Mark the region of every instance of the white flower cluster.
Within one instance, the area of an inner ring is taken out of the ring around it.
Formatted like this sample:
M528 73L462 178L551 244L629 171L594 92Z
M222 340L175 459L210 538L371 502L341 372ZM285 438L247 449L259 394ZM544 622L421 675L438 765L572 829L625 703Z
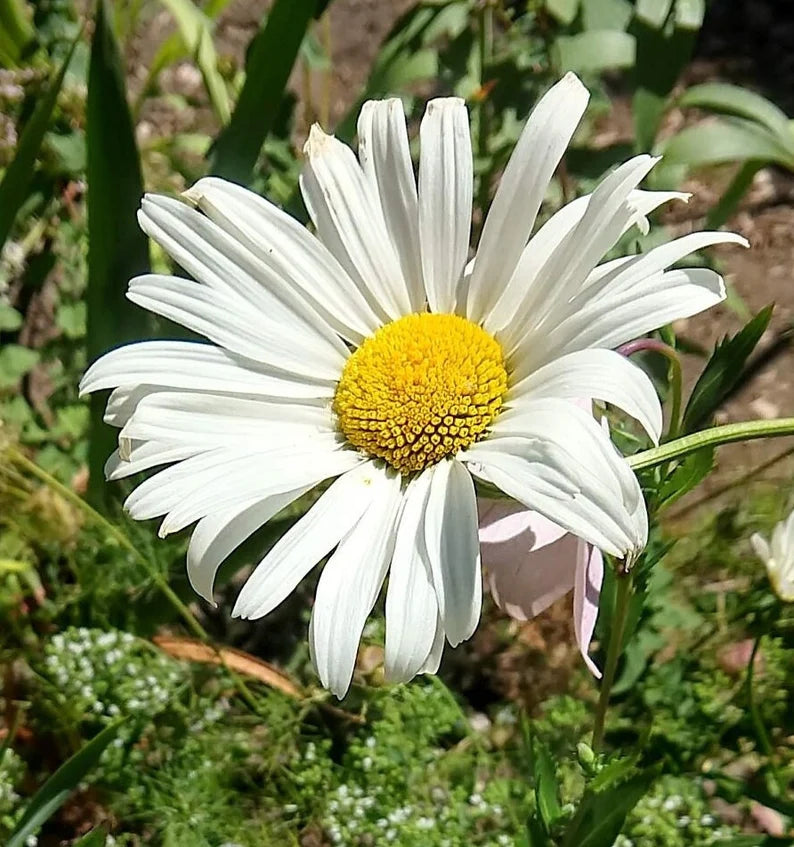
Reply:
M53 636L44 653L45 674L58 690L60 698L77 717L93 716L103 722L123 715L154 714L166 706L183 677L180 667L165 656L155 652L151 646L128 633L79 627L66 630Z

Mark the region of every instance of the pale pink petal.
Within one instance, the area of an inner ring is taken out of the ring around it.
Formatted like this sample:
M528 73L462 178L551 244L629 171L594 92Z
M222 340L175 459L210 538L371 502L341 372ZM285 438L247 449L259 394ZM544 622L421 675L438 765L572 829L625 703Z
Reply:
M602 554L598 549L577 538L578 545L577 564L574 585L574 622L576 639L587 667L596 678L601 678L602 674L589 655L589 649L598 613L598 605L604 570Z
M535 616L573 588L576 569L579 540L549 520L510 501L494 501L480 500L480 535L482 564L488 586L497 605L514 618L523 621Z

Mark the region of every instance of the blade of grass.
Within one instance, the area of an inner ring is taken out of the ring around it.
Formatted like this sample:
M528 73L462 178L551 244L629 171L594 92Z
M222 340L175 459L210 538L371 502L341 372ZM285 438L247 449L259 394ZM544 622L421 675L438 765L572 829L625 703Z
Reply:
M210 171L214 174L244 184L249 182L262 146L277 116L283 99L284 91L306 31L317 7L317 0L276 0L264 24L250 43L247 56L245 81L228 125L219 136L214 146Z
M70 61L79 37L78 36L59 70L53 78L46 93L39 101L21 136L15 157L9 165L0 184L0 247L4 244L9 234L19 209L27 198L38 154L47 129Z
M231 106L226 84L218 69L218 58L212 38L212 21L202 10L193 4L192 0L161 0L162 4L168 9L178 26L181 38L187 50L196 63L201 73L213 110L222 124L228 123L231 112Z
M33 797L7 843L6 847L24 847L26 840L38 830L66 800L82 781L97 762L105 748L116 738L121 727L128 721L125 717L102 730L76 753L57 769Z
M25 3L21 0L0 0L0 52L6 65L16 65L26 52L35 36L35 32L29 18L25 13Z
M87 350L89 361L123 341L144 337L147 326L145 313L126 301L125 292L128 279L147 271L149 266L148 241L137 225L136 215L143 189L140 163L125 88L120 54L112 28L106 0L98 0L89 67L87 106L87 136L88 220L89 238L87 306ZM115 433L103 420L104 397L93 395L91 403L91 423L89 448L90 496L95 504L105 497L103 463L115 446Z

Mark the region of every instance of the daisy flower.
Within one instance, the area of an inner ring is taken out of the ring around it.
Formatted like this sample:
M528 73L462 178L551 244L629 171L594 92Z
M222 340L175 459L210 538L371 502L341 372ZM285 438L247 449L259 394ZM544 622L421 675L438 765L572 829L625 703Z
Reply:
M784 602L794 602L794 511L787 519L776 524L769 542L757 533L753 534L750 540L756 554L765 564L770 582L776 595Z
M637 190L656 160L639 155L609 174L590 196L576 199L531 235L550 180L586 107L589 93L570 73L538 102L504 172L471 264L469 260L473 172L468 116L463 100L451 98L429 101L420 129L421 156L415 181L402 105L397 99L365 103L358 122L358 155L315 125L308 138L301 189L317 235L256 194L218 178L202 178L181 200L147 195L140 211L140 225L194 279L150 274L131 280L128 296L134 303L185 326L213 342L149 341L115 349L90 367L82 382L82 392L112 388L105 419L121 428L118 450L106 465L110 480L169 464L137 487L124 504L134 519L162 517L161 536L195 524L187 556L188 577L197 592L209 600L217 567L235 547L286 506L321 484L320 497L256 567L239 594L233 614L252 620L268 614L324 557L308 637L321 682L340 697L348 690L363 626L387 577L385 667L389 679L403 680L438 667L444 640L455 646L473 633L481 613L482 585L475 478L611 556L632 559L647 541L647 514L636 478L582 402L605 401L625 410L656 440L662 425L661 406L647 375L611 348L678 318L695 314L725 298L723 281L710 269L667 270L692 250L741 238L725 233L694 233L640 255L598 264L628 228L647 227L646 214L679 194Z

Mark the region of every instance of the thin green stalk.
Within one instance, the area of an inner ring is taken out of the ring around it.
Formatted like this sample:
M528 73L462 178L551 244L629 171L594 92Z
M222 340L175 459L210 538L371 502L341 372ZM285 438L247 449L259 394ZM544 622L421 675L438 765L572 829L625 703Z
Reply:
M748 706L751 719L760 747L767 758L769 765L769 774L776 796L781 796L781 784L774 765L774 750L754 697L754 677L756 657L760 648L764 633L760 633L755 639L751 653L746 679Z
M632 571L616 573L617 586L615 604L605 666L595 718L591 747L594 752L598 753L603 742L605 726L606 714L620 656L622 652L625 629L628 612L632 586Z
M485 0L480 13L480 19L478 31L478 53L480 77L480 89L479 96L477 154L481 163L488 160L488 144L490 133L490 104L488 98L486 72L493 54L494 24L494 11L491 0ZM487 168L482 174L479 189L478 204L484 220L490 196L490 172Z
M77 494L41 468L15 448L11 447L8 451L13 461L55 491L67 501L85 513L95 524L103 529L142 564L151 578L183 619L192 633L200 640L210 646L219 657L222 665L230 675L241 696L252 710L258 714L259 709L256 699L240 676L226 662L222 653L212 642L209 635L182 600L176 594L163 576L149 560L140 552L127 535Z
M672 345L654 338L643 338L623 345L617 349L623 356L629 356L639 352L651 351L665 357L669 364L669 372L670 391L672 399L670 417L667 435L665 441L671 440L677 437L680 431L683 384L681 361L677 351Z
M81 510L96 524L101 527L124 548L133 554L146 569L149 575L183 618L194 635L204 641L209 641L209 636L187 607L170 586L162 575L134 545L127 535L84 500L77 494L41 468L16 449L11 447L10 452L14 461L58 493L66 500Z
M629 465L635 470L650 468L695 452L704 447L719 446L733 442L780 436L794 436L794 418L781 418L773 420L756 420L718 426L672 440L655 448L639 452L627 458Z

